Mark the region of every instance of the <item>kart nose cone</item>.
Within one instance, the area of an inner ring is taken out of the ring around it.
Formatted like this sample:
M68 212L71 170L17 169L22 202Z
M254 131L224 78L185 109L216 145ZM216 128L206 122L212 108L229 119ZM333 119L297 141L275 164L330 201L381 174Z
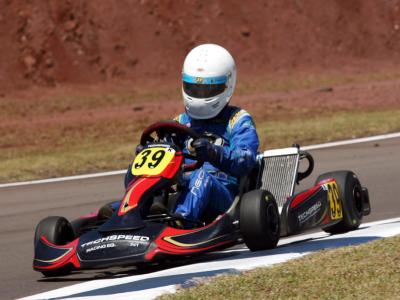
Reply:
M124 258L130 258L143 255L146 251L150 244L150 237L144 235L121 232L116 232L101 236L96 232L86 235L82 238L77 250L79 257L82 262L87 261L107 261Z

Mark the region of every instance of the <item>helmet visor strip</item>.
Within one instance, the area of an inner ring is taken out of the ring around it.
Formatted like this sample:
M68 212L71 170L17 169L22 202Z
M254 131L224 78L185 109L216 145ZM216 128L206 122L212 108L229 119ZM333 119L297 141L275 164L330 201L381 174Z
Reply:
M208 77L196 77L185 74L182 75L183 85L183 89L186 94L191 97L198 98L208 98L216 96L224 92L226 88L226 83L228 79L228 76Z

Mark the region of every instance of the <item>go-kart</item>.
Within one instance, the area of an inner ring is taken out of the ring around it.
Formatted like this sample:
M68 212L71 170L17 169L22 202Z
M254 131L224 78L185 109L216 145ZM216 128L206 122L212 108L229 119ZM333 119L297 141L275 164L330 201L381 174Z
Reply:
M182 227L182 222L188 222L173 213L175 203L180 193L179 180L182 175L202 167L203 162L194 155L182 151L184 144L189 138L195 139L201 137L191 129L175 122L158 122L145 129L140 140L141 147L131 166L131 179L122 200L107 204L100 208L98 212L87 215L70 222L62 217L47 217L37 225L35 234L33 268L47 276L61 276L77 269L104 268L114 266L128 266L190 256L227 247L244 242L251 251L265 250L276 247L280 237L292 235L316 227L333 234L357 229L363 217L370 213L368 190L362 186L354 173L350 171L335 171L320 175L313 186L308 190L294 194L295 184L311 174L314 164L312 156L297 146L283 149L270 150L258 155L258 166L249 174L240 179L240 190L229 209L224 213L212 219L201 219L186 227ZM150 214L152 202L161 199L167 203L169 209L168 213ZM299 164L301 160L308 161L307 168L304 172L300 172Z

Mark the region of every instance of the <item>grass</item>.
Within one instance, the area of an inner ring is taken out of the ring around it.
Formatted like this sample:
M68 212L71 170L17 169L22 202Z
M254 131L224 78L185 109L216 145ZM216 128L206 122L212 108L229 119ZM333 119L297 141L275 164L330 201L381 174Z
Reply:
M84 146L65 150L59 149L45 153L28 152L14 158L3 159L0 169L0 178L3 182L10 181L20 181L41 178L48 178L88 173L93 173L99 171L106 171L126 168L133 156L134 150L134 144L127 143L120 145L99 145L93 146L88 144Z
M400 236L371 242L358 246L354 246L320 252L268 268L262 268L250 271L237 275L223 275L207 281L194 288L182 289L175 294L162 296L158 299L164 300L175 299L399 299L400 291L400 273L399 269L400 261Z
M147 125L157 120L171 118L181 109L181 102L167 99L181 98L179 89L164 89L160 91L138 90L126 87L123 92L117 93L96 94L92 91L86 94L74 95L69 91L62 95L42 96L35 98L18 98L7 96L0 99L0 183L70 175L124 168L132 158L134 149L142 129ZM294 142L304 145L348 138L400 131L400 108L390 109L386 107L376 111L370 111L366 108L354 112L344 108L334 107L330 110L326 107L311 107L278 104L270 105L267 110L256 107L253 112L261 141L261 149L290 146ZM336 75L284 75L271 77L265 76L249 81L242 81L237 90L238 95L257 95L261 92L280 91L284 92L302 89L311 89L348 83L363 83L371 81L393 80L399 78L399 73L377 73L342 76ZM158 105L163 98L167 101L165 107Z
M42 136L29 136L19 143L29 143L30 147L11 147L0 153L0 182L18 181L70 175L125 168L133 157L134 148L137 142L141 130L144 126L145 122L137 124L132 123L128 126L124 120L111 123L89 124L82 130L70 128L70 132L64 128L56 128L45 130ZM279 120L266 122L261 119L256 120L261 143L260 149L291 146L294 142L303 145L326 142L335 140L365 136L389 132L400 131L400 110L361 112L357 113L351 112L336 112L332 115L322 115L311 118L305 118L302 114L291 120ZM8 143L13 143L10 135ZM8 140L6 135L2 140Z
M110 108L111 107L134 104L139 105L147 104L154 101L165 98L177 97L180 93L180 89L165 89L161 91L152 91L150 92L130 90L129 89L118 93L109 92L102 94L94 92L88 93L83 92L83 94L73 95L71 91L66 91L67 95L61 95L51 96L46 95L27 99L16 98L15 96L5 97L0 100L0 117L4 117L23 118L33 116L47 116L57 114L61 114L73 111L84 111L90 109Z
M332 115L320 115L307 118L301 117L287 121L260 122L257 126L261 142L262 148L286 147L291 145L295 142L301 145L305 145L324 142L328 142L342 139L353 138L399 131L400 131L400 110L387 110L383 111L361 112L356 113L352 112L336 112Z
M123 87L123 92L108 92L104 94L100 94L93 92L83 95L67 95L73 93L67 90L66 95L48 96L41 96L35 97L26 101L10 96L5 97L0 99L0 118L7 117L11 117L15 118L22 117L44 115L97 108L113 107L120 105L128 105L133 103L141 105L161 99L173 99L180 98L181 92L180 88L172 88L163 86L161 90L156 90L149 88L142 90L136 90L132 88ZM352 74L348 75L338 74L326 74L322 75L308 74L303 75L295 74L275 74L272 76L265 75L241 79L241 82L237 84L235 95L246 95L257 94L261 92L286 92L296 90L319 88L342 85L351 83L358 84L370 82L376 82L399 79L400 73L394 72L371 72L373 73Z
M295 90L299 90L320 88L336 86L348 84L361 84L371 82L379 82L387 80L394 80L400 78L400 73L396 72L388 72L383 71L379 72L369 72L358 74L353 74L343 75L342 73L336 74L337 73L319 75L321 74L305 74L301 76L297 74L274 74L271 76L264 76L253 78L247 82L247 80L238 85L236 92L240 95L245 95L250 93L271 92L287 92Z

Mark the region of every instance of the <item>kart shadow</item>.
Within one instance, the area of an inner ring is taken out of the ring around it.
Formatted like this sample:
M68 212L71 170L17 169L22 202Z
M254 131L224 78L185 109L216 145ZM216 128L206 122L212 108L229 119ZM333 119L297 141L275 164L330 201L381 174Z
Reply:
M173 285L179 285L183 287L188 287L196 284L202 281L204 277L214 276L216 275L237 273L250 267L256 262L262 266L272 265L274 263L286 261L289 257L298 256L326 249L330 249L340 247L360 244L382 238L377 236L347 237L343 237L327 236L329 237L314 238L298 241L280 246L274 249L255 252L250 252L243 244L243 248L227 250L194 257L179 261L136 269L126 269L115 272L103 272L104 277L64 278L52 278L42 280L44 281L83 281L97 279L103 279L118 278L132 276L129 282L78 293L53 299L65 299L79 297L104 296L111 296L115 294L131 292L137 292L149 289L160 288ZM167 271L169 268L180 267L179 274ZM147 279L139 275L153 273ZM211 270L204 270L204 267L199 267L202 263L206 263L206 267ZM233 268L225 268L220 266L236 266ZM199 272L193 272L197 268ZM160 271L159 275L155 272Z
M144 265L139 267L135 266L128 267L122 268L116 268L110 271L110 268L105 269L101 269L80 271L74 271L69 275L66 276L42 278L37 280L39 282L81 282L95 280L122 278L123 277L139 275L147 274L176 267L187 264L187 261L182 261L180 262L168 262L161 264Z
M57 277L44 277L36 281L41 282L82 282L94 280L111 279L120 278L130 276L149 274L155 272L197 263L210 261L221 258L226 258L236 255L233 253L211 253L199 254L194 256L177 258L173 260L165 261L159 263L147 264L142 264L137 266L114 268L110 270L111 268L80 271L74 271L69 275Z
M199 262L203 262L219 260L220 261L228 261L233 259L237 262L243 260L260 257L271 256L271 257L276 256L290 254L299 255L311 253L323 250L331 249L348 246L354 246L379 239L383 237L373 236L336 238L331 237L329 239L324 238L310 238L293 242L279 246L273 249L261 251L251 252L243 243L243 248L234 250L234 252L214 253L210 253L196 261Z
M354 246L382 238L377 236L366 236L362 237L356 237L336 238L332 238L326 239L326 237L322 238L309 238L304 240L298 241L283 245L281 245L274 249L262 251L252 252L246 248L240 251L237 251L234 257L235 261L236 260L261 257L268 256L272 256L290 254L302 254L311 253L323 250L332 249L340 247L350 246ZM230 257L223 257L219 260L230 260Z

